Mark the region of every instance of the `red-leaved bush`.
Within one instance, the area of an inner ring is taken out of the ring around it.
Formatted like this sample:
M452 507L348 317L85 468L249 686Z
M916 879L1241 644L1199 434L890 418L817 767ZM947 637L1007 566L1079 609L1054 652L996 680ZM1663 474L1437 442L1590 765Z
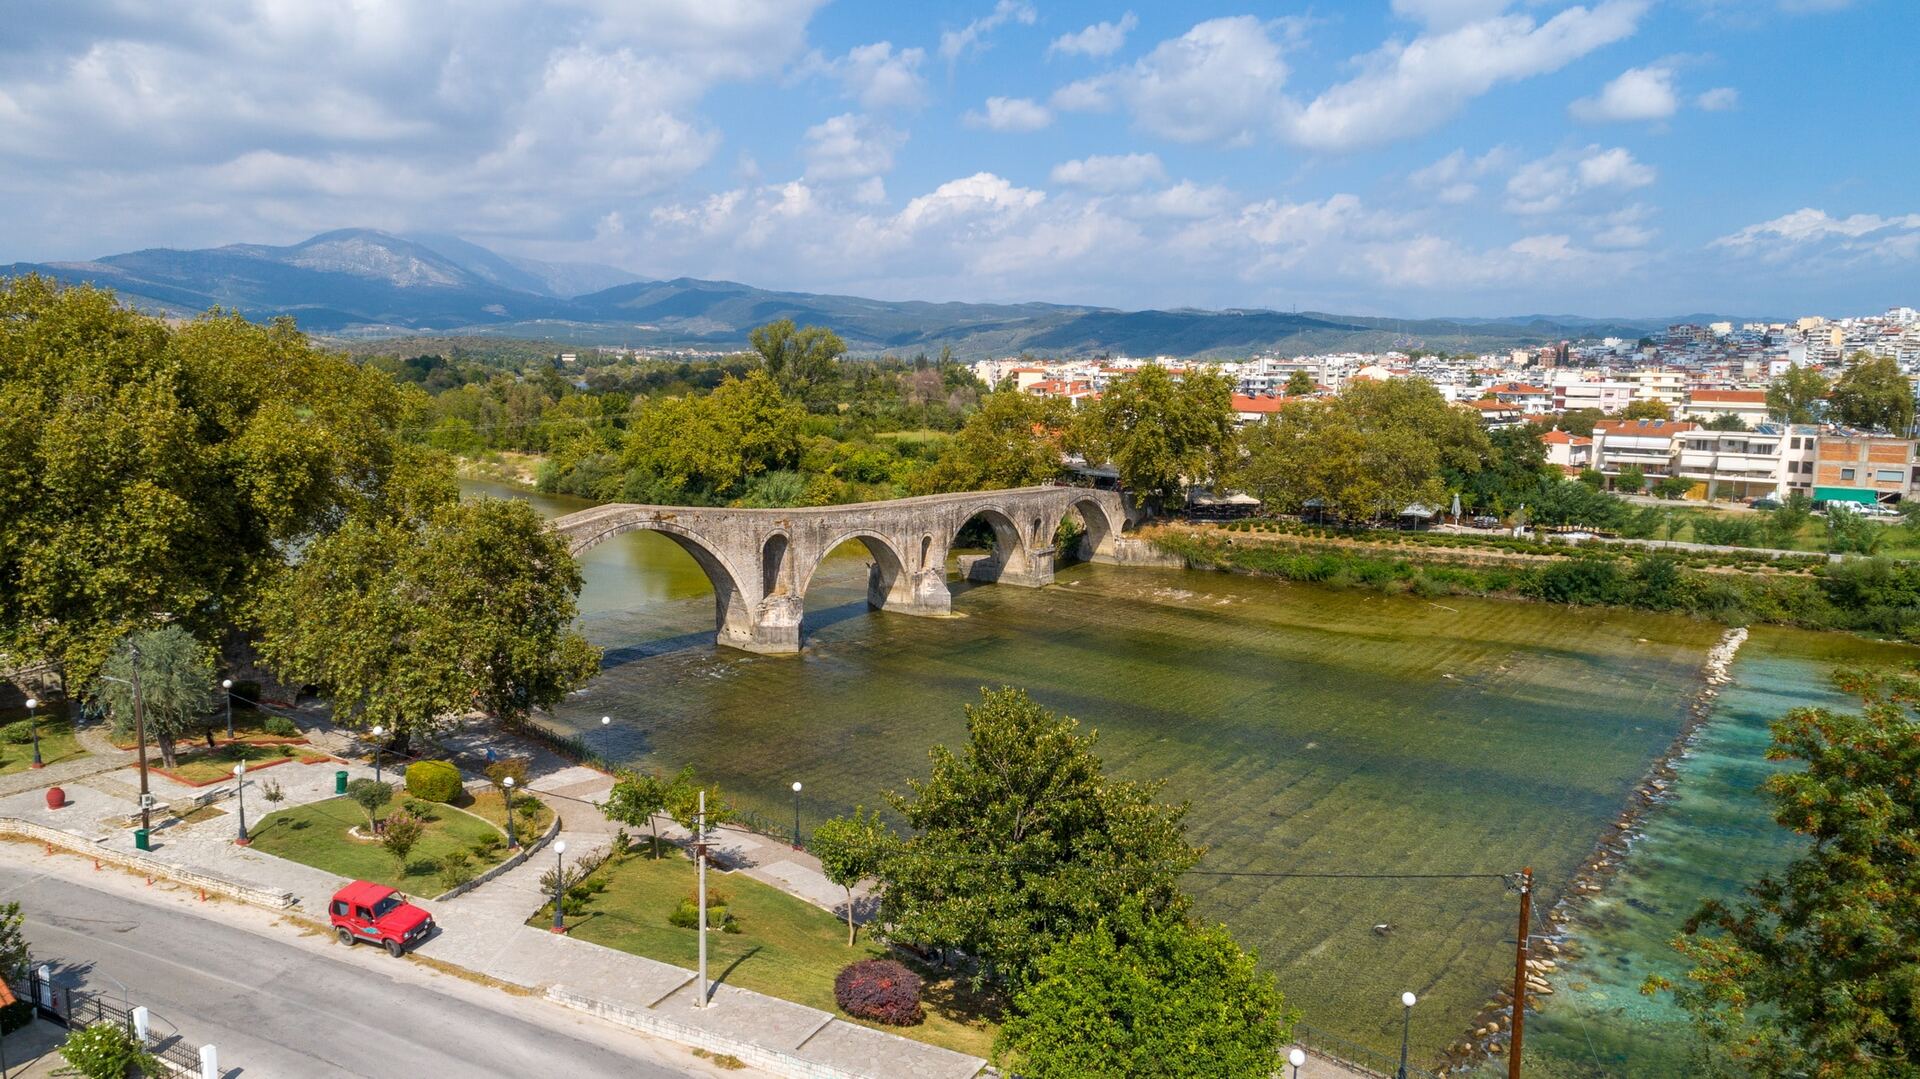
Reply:
M839 972L835 982L836 1001L843 1010L856 1017L892 1025L915 1025L923 1022L924 1014L920 1000L923 984L922 979L902 964L892 960L875 959L852 963Z

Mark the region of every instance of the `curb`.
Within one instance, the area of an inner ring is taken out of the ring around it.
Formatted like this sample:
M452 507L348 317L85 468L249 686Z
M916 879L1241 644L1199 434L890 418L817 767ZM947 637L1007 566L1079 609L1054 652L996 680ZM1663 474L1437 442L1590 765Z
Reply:
M450 900L466 893L516 868L544 847L560 832L562 820L556 809L547 831L533 841L522 846L519 852L469 881L428 900L433 903Z
M101 862L111 863L146 875L151 878L163 878L277 912L283 912L296 905L297 900L291 892L272 892L211 874L182 869L150 857L116 850L84 837L14 817L0 817L0 834L31 839L46 845L50 853L56 847Z

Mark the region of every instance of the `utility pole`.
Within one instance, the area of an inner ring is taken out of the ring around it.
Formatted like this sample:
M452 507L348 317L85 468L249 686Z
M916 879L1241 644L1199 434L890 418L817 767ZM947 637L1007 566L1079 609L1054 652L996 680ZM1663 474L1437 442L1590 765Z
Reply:
M709 996L707 972L707 915L706 880L707 852L705 838L705 792L701 789L698 793L698 808L696 821L695 847L698 863L698 882L697 891L699 947L698 958L698 979L700 992L699 1007L707 1008Z
M140 653L137 647L129 644L131 657L130 676L138 755L140 787L139 796L142 824L141 829L150 834L150 802L148 764L146 750L144 716L139 673Z
M1511 1020L1511 1042L1508 1064L1508 1079L1520 1079L1527 975L1528 944L1530 925L1532 878L1531 867L1526 867L1520 876L1520 901L1515 973Z

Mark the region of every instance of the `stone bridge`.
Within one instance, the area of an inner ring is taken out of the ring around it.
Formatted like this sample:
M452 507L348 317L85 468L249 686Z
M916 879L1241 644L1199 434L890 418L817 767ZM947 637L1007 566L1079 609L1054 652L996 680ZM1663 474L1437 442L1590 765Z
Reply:
M614 535L636 530L660 532L687 551L706 573L716 595L717 644L763 653L791 653L799 651L804 595L819 564L827 554L847 540L858 540L871 555L867 601L873 609L923 616L946 616L951 611L946 562L959 530L975 517L984 520L994 535L993 552L964 566L968 579L1040 587L1053 581L1056 529L1071 515L1083 525L1077 556L1094 561L1113 561L1120 533L1131 524L1119 495L1113 492L1064 485L906 498L891 501L811 508L753 509L607 504L565 515L550 522L576 556Z

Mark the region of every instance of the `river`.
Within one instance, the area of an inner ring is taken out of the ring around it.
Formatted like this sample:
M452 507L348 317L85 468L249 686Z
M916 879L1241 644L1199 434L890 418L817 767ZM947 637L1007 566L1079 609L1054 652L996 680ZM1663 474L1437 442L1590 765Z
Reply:
M1116 774L1166 782L1165 798L1191 801L1190 825L1208 871L1353 876L1191 876L1186 884L1204 916L1222 921L1259 954L1312 1027L1381 1051L1398 1050L1401 991L1419 994L1412 1025L1417 1058L1432 1063L1511 973L1515 902L1499 880L1468 876L1535 869L1543 906L1555 901L1653 760L1680 732L1703 658L1721 627L1680 617L1453 597L1432 600L1204 572L1073 565L1048 589L955 584L954 619L926 619L867 611L864 549L844 545L817 574L808 596L803 654L771 658L715 648L712 592L690 557L663 537L633 532L584 555L581 630L606 652L601 674L555 710L555 725L581 733L611 760L670 770L691 762L746 807L784 821L792 812L791 783L804 782L803 824L865 804L925 773L928 748L964 739L963 707L985 686L1015 685L1100 733L1098 751ZM1592 1059L1576 1026L1593 1008L1545 1023L1532 1059ZM467 492L525 498L552 515L587 503L470 481ZM1683 892L1716 880L1670 880L1669 915ZM1622 945L1637 957L1662 946L1635 937ZM1641 1026L1671 1027L1657 1009ZM1781 677L1808 678L1809 660ZM1756 716L1780 702L1756 698Z

